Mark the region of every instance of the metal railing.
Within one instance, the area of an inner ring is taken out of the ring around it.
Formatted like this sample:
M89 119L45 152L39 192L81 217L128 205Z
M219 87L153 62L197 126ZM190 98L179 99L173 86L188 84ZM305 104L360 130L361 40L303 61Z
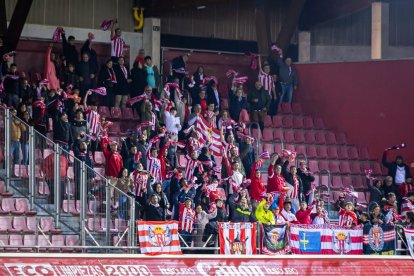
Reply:
M0 152L4 152L4 160L0 160L5 191L11 190L23 197L28 198L30 208L38 210L38 216L53 217L55 229L62 229L62 233L79 236L79 244L80 248L101 252L122 246L133 250L136 246L135 217L135 198L128 195L110 183L108 179L74 156L67 145L55 143L26 123L13 115L10 110L0 107L0 120L5 128L0 128ZM23 137L18 141L12 141L12 126L20 125ZM122 199L121 205L114 199Z

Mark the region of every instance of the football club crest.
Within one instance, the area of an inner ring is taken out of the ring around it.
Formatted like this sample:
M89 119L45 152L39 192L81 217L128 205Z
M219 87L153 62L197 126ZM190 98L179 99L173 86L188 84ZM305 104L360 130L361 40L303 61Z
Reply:
M368 238L369 244L372 250L376 252L381 252L384 246L384 232L382 228L377 225L374 225L370 230L368 236Z
M333 231L332 234L332 247L335 252L339 254L348 254L351 249L351 238L350 233L346 234L345 232L341 231Z
M248 238L248 237L242 240L240 240L240 232L237 232L237 234L236 238L232 241L229 239L227 239L230 244L230 249L231 255L245 255L246 253L246 242Z
M149 240L152 245L163 248L164 247L170 245L170 244L172 240L171 232L168 226L164 228L163 226L159 225L154 228L150 227L149 228Z

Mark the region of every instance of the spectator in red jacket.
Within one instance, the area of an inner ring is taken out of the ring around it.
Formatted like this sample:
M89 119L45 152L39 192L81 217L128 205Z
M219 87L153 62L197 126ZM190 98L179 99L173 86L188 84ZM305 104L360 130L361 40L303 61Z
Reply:
M261 201L262 200L262 196L266 193L266 189L263 182L261 180L261 176L260 167L263 161L259 158L254 164L251 173L250 177L251 181L250 186L250 195L252 199L252 205L254 209L256 208Z
M112 186L114 186L117 184L118 178L119 173L123 167L123 160L121 154L117 152L118 148L118 144L115 140L110 143L110 149L108 149L108 143L109 143L108 139L104 138L102 139L101 140L101 144L102 150L106 160L105 172L106 178L107 176L111 185L112 183L111 190L111 198L113 198L113 190Z
M270 164L268 168L268 180L267 191L268 193L273 192L278 192L282 191L284 186L286 182L285 178L281 175L282 169L282 168L278 163L275 167L276 162L278 159L278 155L274 154L270 160Z
M311 224L311 220L310 213L312 212L314 205L315 202L313 202L311 206L308 209L307 203L306 201L302 201L300 204L300 211L299 209L296 213L296 217L300 224Z

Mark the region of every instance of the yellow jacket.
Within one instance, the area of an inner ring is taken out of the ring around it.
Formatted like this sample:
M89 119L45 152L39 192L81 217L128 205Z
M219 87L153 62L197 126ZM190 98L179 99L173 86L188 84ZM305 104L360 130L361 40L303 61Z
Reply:
M255 212L256 219L263 224L267 224L270 222L271 225L275 225L276 224L275 219L271 210L265 210L264 207L265 203L266 205L266 200L262 200L258 206Z

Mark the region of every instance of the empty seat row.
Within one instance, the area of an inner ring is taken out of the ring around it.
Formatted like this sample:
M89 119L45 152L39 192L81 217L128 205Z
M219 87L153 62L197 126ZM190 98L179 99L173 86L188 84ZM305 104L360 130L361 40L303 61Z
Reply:
M72 199L67 200L66 198L62 203L62 212L65 213L75 215L80 215L81 205L81 201L79 200L76 201ZM100 213L98 208L101 203L100 201L96 201L92 200L88 202L88 206L86 214L89 216L98 215L104 215L104 213Z
M107 223L107 219L106 217L98 218L96 217L92 218L92 217L87 219L87 229L90 231L95 232L99 232L101 233L106 232ZM114 220L110 219L109 221L110 225L110 232L124 232L127 228L127 221L122 219L115 218Z
M106 106L99 106L98 108L98 112L99 112L101 116L108 118L116 119L131 120L136 120L140 117L138 115L133 108L124 108L114 107L110 108Z
M264 127L282 128L291 129L289 128L300 129L315 129L319 130L326 129L322 118L314 118L310 116L286 116L280 115L282 116L266 116L264 120Z
M60 229L56 229L53 225L53 221L51 217L43 217L39 218L33 217L26 217L20 216L12 217L10 216L6 217L0 216L0 232L17 233L23 232L26 233L33 233L37 231L37 229L43 232L48 233L60 233L61 231Z
M265 128L261 136L257 129L252 129L252 136L259 139L263 142L267 142L282 141L286 143L306 144L329 145L339 145L336 137L340 135L332 132L319 131L291 130L273 129L269 128ZM367 150L365 153L368 154Z
M75 250L69 247L79 246L78 236L74 235L69 235L65 236L61 235L52 235L51 239L47 236L40 234L36 237L36 235L26 235L12 234L10 235L0 235L0 250L12 252L19 251L24 252L28 252L35 251L36 247L40 247L39 251L58 252L62 251L65 252L72 252Z
M14 215L35 215L38 213L34 210L30 210L28 199L24 198L3 198L1 199L0 210L0 215L5 215L9 214Z
M314 172L324 171L328 171L332 174L364 174L366 169L373 169L373 175L380 175L382 174L380 166L378 163L363 162L357 161L350 161L352 162L344 161L328 161L322 160L318 161L314 160L309 160L308 163L310 170Z

